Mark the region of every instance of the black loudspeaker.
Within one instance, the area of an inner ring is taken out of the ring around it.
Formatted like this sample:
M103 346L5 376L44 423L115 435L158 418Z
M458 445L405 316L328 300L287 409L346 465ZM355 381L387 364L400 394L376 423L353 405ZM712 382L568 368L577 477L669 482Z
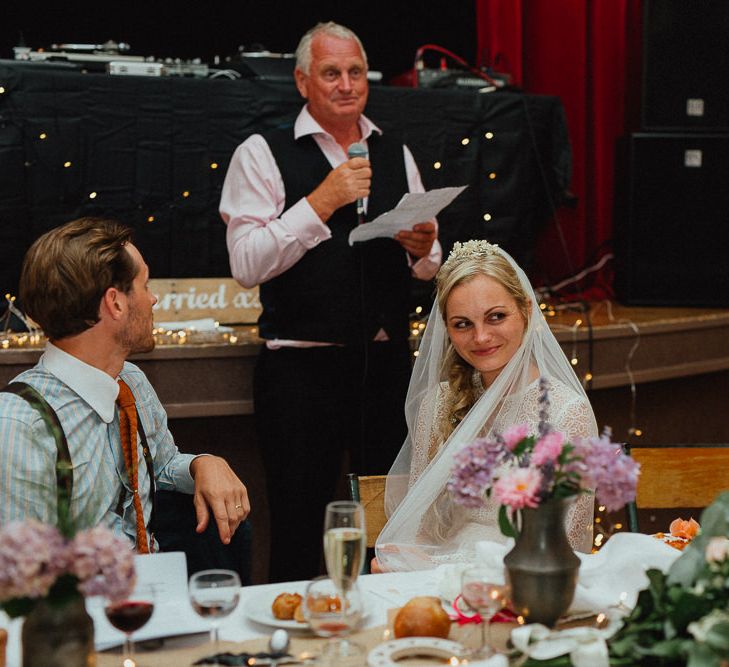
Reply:
M631 305L729 307L729 134L654 134L638 133L631 136L626 147L628 172L617 177L628 189L616 197L615 244L615 288L619 301Z
M644 0L642 103L642 128L655 130L724 131L729 129L729 88L726 84L726 74L729 69L729 2L725 0Z

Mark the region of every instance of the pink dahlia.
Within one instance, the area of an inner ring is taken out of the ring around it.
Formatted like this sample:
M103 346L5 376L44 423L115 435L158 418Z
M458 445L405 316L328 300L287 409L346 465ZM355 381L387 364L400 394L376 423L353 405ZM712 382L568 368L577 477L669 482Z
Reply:
M510 506L514 509L521 509L525 507L536 508L539 503L538 495L542 481L542 475L538 470L531 468L516 468L501 476L494 485L493 494L496 501L501 504Z

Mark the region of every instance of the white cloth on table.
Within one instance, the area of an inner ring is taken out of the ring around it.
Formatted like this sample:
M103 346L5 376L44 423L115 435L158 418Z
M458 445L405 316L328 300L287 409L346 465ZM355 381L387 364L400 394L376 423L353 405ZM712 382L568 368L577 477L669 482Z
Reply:
M576 553L581 562L574 599L567 613L571 615L603 611L611 607L632 608L636 602L638 593L649 584L645 572L652 567L666 572L673 562L680 556L681 552L648 535L627 532L614 534L596 554ZM513 546L513 539L504 544L485 540L476 544L476 562L493 570L493 583L503 583L505 576L503 559ZM459 563L440 566L437 570L439 595L452 601L460 592L460 580L463 569L474 563Z

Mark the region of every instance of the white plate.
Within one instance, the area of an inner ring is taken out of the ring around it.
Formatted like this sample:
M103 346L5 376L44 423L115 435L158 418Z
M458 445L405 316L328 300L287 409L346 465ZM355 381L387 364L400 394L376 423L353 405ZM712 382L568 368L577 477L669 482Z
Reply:
M272 610L272 604L277 595L284 592L293 594L297 593L303 596L304 590L297 589L296 585L284 584L279 588L261 592L249 598L245 603L243 609L245 614L250 620L263 625L290 630L301 630L310 631L309 623L279 619L274 616ZM368 598L367 594L362 594L364 609L360 624L365 620L370 612L368 608Z
M278 628L284 628L288 630L309 630L309 625L305 622L299 622L292 619L288 620L279 619L274 616L272 610L272 604L275 599L280 593L287 592L293 594L297 593L303 596L303 590L298 590L296 586L289 585L289 586L261 592L251 597L245 602L244 611L247 617L254 622L265 625Z
M371 650L368 656L368 666L373 667L397 667L397 661L404 657L423 656L445 659L460 655L463 651L463 645L450 640L431 637L409 637L394 640L384 643Z

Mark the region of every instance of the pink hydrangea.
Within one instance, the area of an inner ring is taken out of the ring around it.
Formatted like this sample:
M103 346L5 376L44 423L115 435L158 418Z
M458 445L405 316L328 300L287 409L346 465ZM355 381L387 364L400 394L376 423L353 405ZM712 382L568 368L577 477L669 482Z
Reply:
M135 580L134 554L128 541L115 535L112 531L102 525L77 533L70 546L72 561L70 570L79 580L79 589L86 596L101 595L116 599L121 599L127 596L133 588Z
M510 427L503 433L502 437L507 448L512 452L520 442L529 435L530 428L528 424L518 424Z
M555 431L551 431L538 440L534 448L531 461L534 465L539 466L549 463L554 463L562 452L565 441L565 437L562 433Z
M496 501L501 504L510 506L514 509L521 509L525 507L536 508L539 504L539 493L542 482L542 474L535 468L514 468L506 473L497 480L493 488L493 494Z
M65 541L56 527L32 520L21 522L10 522L0 532L0 602L16 598L38 598L45 597L58 576L64 572L68 563L68 552Z

